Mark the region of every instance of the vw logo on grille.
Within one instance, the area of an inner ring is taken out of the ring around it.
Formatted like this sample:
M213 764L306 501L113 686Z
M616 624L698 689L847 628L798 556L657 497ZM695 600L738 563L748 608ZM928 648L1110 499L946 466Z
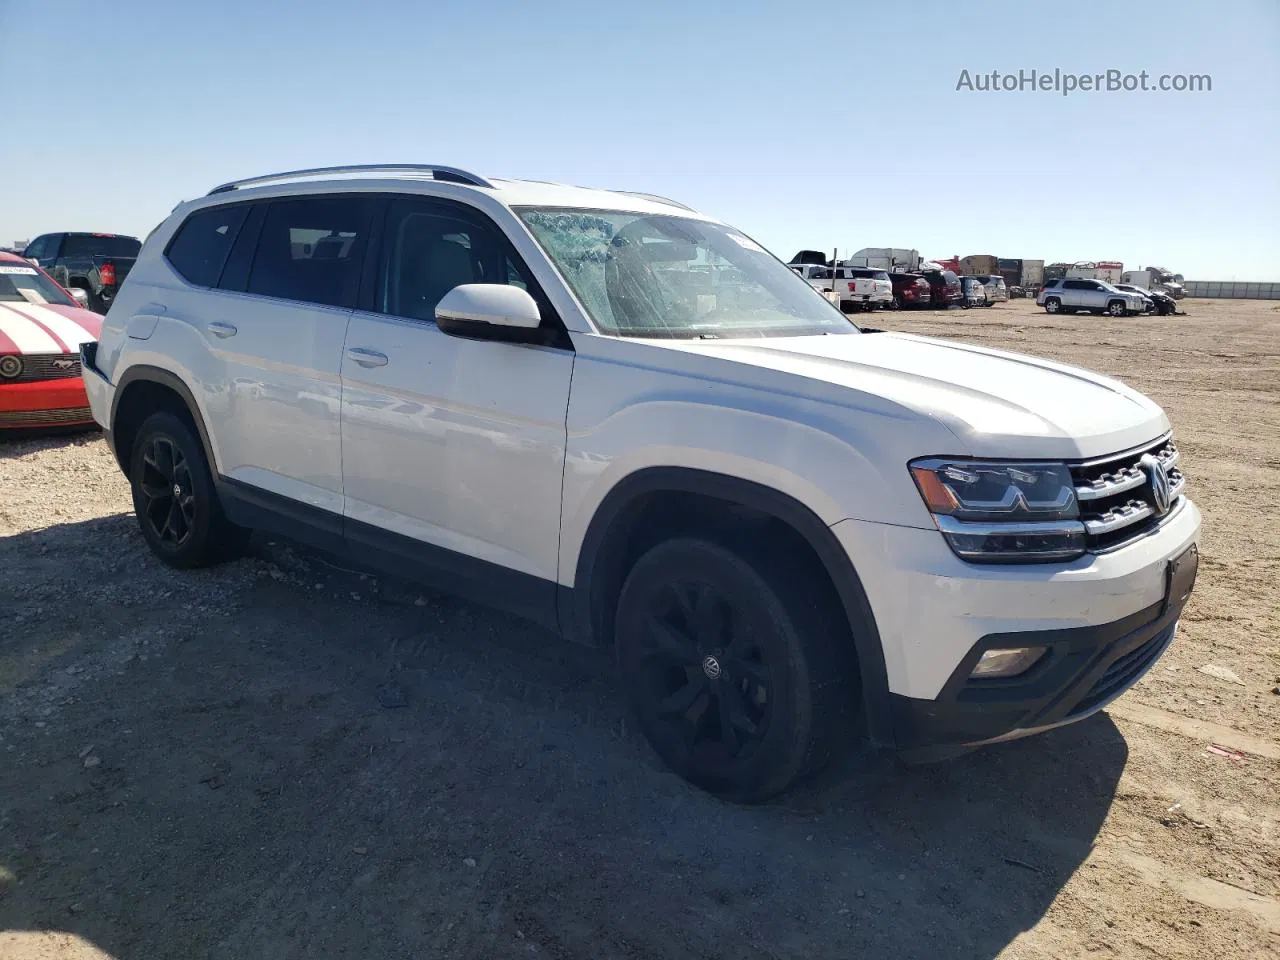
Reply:
M720 677L722 670L721 666L716 657L709 655L702 660L702 667L708 679L715 680Z
M1162 461L1151 454L1145 454L1141 459L1141 464L1149 479L1151 488L1153 504L1158 516L1163 516L1169 512L1171 500L1171 486L1167 471Z

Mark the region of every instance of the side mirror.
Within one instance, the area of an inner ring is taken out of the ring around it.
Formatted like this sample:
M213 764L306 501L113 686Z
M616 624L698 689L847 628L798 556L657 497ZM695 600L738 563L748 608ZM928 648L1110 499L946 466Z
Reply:
M27 260L34 265L39 266L40 262L38 258L28 257Z
M64 265L60 265L54 267L50 272L54 280L60 285L65 288L69 288L70 280L69 269Z
M89 309L89 298L87 292L81 288L77 287L69 288L70 294L76 302L78 306L84 309Z
M464 284L451 289L437 304L435 311L437 326L443 333L467 338L527 342L539 342L537 335L541 320L539 308L528 292L516 286L503 284Z

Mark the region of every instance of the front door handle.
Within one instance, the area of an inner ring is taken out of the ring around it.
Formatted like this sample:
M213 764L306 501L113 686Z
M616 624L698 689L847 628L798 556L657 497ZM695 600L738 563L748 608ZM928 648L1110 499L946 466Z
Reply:
M390 359L384 354L367 348L350 348L347 353L348 357L357 364L367 368L379 367L387 365Z
M227 338L235 335L238 331L234 325L227 323L214 321L207 324L207 329L215 336L221 338Z

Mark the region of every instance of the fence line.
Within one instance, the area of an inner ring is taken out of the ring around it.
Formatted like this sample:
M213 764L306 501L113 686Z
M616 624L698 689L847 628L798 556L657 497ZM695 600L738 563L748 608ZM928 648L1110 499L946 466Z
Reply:
M1264 299L1268 300L1280 299L1280 283L1270 282L1204 281L1185 281L1184 285L1186 296L1201 298Z

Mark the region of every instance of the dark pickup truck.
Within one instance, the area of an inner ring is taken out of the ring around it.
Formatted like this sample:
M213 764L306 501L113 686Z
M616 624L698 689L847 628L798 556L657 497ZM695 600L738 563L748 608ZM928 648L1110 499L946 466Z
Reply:
M117 291L134 264L141 245L137 238L114 234L65 232L40 235L28 245L21 255L35 261L75 293L75 287L84 290L87 308L102 314L106 313Z

